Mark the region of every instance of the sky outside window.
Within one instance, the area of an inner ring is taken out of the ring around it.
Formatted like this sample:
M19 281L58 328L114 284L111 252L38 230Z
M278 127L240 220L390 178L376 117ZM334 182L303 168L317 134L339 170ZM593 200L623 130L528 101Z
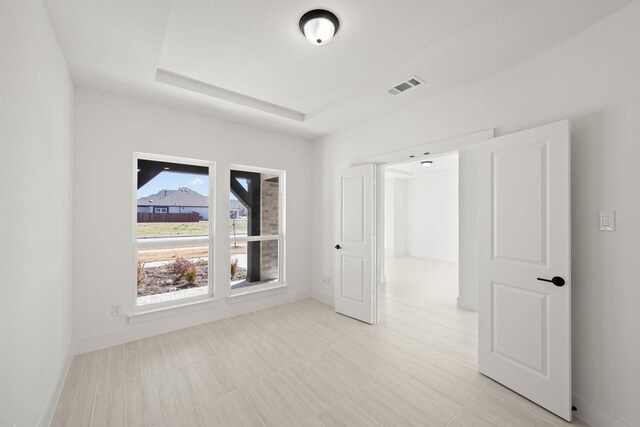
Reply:
M137 198L147 197L157 193L162 190L172 190L185 187L195 191L205 196L209 195L208 177L204 175L169 172L162 172L137 191ZM245 190L248 190L248 181L245 179L238 180ZM230 200L238 200L232 193L230 193Z
M193 174L170 172L162 172L137 191L137 198L146 197L155 194L162 190L177 190L178 188L185 187L195 191L205 196L209 195L208 175Z

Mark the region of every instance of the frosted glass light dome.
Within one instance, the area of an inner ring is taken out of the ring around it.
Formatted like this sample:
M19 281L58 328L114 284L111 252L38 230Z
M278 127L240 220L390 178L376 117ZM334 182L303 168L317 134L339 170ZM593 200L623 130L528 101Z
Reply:
M303 34L309 42L315 45L323 45L329 43L337 32L339 27L339 22L336 16L332 13L325 10L318 9L307 12L301 17L299 25Z

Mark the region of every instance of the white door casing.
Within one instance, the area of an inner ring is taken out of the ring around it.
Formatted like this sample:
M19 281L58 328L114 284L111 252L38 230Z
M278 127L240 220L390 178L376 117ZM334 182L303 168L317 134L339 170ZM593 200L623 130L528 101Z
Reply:
M371 164L342 169L337 177L335 190L336 204L335 233L335 268L335 311L370 324L375 322L374 286L375 272L375 244L374 240L375 218L375 167Z
M479 367L481 372L552 412L567 420L571 421L571 341L570 200L570 141L568 121L562 121L489 140L478 145L479 306ZM548 281L554 277L565 279L562 287Z

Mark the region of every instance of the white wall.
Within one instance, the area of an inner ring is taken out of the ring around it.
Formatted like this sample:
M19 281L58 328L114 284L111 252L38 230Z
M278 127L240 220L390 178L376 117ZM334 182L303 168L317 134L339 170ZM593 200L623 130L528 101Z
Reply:
M385 256L400 257L405 256L406 252L406 180L399 178L386 178L385 184Z
M384 116L314 142L314 194L313 224L313 296L324 301L332 301L331 287L322 286L322 279L333 275L331 240L333 233L333 182L337 168L370 161L370 156L399 149L399 144L409 146L493 127L501 135L569 117L572 129L573 341L574 396L579 415L596 427L640 426L640 362L640 288L637 283L640 272L638 237L640 233L640 200L638 196L640 145L640 54L640 2L636 1L611 16L532 58L492 76L428 99L415 107ZM598 210L617 210L618 229L614 232L600 232L597 228Z
M458 151L458 168L459 220L458 224L459 238L459 291L457 302L459 307L477 311L478 307L478 276L479 272L478 257L477 197L477 148L468 148Z
M75 102L76 107L74 285L74 338L77 351L84 351L184 327L305 297L310 293L311 255L310 251L311 183L311 145L309 141L268 132L195 114L90 90L77 88ZM132 221L133 151L216 161L216 178L215 204L217 234L215 246L215 281L217 301L204 310L134 325L127 322L127 316L111 317L111 304L121 303L124 315L132 311L134 295ZM286 257L287 289L258 294L248 299L227 301L229 286L229 169L231 164L286 170ZM95 206L109 206L111 209L96 209Z
M406 180L406 220L404 224L406 230L406 256L419 257L454 262L458 262L458 171L456 167L433 172L421 177Z
M72 332L71 315L71 291L72 149L73 86L44 4L36 1L1 1L0 6L0 177L2 198L0 209L0 426L33 426L47 423L57 384L67 365Z

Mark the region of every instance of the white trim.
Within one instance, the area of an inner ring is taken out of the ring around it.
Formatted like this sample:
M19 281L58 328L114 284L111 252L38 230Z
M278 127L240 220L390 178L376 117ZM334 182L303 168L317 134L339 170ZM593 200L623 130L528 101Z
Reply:
M213 300L216 294L215 287L215 228L216 216L215 207L216 191L215 187L216 165L213 161L193 159L180 157L138 152L133 152L132 183L132 256L133 261L132 278L132 290L133 300L131 317L136 314L149 314L155 307L159 310L164 310L169 307L180 307L201 302L202 297L186 298L175 301L153 304L137 305L137 279L138 247L152 247L159 248L192 246L200 244L208 246L208 294L205 296L206 300ZM139 159L177 163L200 166L208 168L208 183L209 187L208 206L209 216L208 220L209 230L208 236L193 236L158 238L137 238L137 163Z
M200 297L195 297L199 299L184 298L177 303L172 301L169 305L158 306L163 303L157 304L150 304L141 307L154 307L153 309L136 311L133 313L128 315L128 324L135 324L155 320L205 309L214 306L217 299L208 296L203 299Z
M455 151L477 145L480 142L494 138L494 129L492 128L463 135L445 139L428 142L420 145L405 148L375 155L370 157L370 161L376 164L381 164L390 165L402 163L413 160L417 161L434 155L451 151Z
M379 234L377 228L380 223L384 224L379 217L380 212L384 213L384 209L380 209L380 190L384 196L384 183L381 182L384 176L380 172L378 165L373 165L373 178L372 223L373 236L372 237L372 266L371 266L373 281L371 295L373 307L372 308L372 325L379 323L378 308L378 286L384 274L383 267L380 266L378 253L379 249L378 244L378 240L383 240L382 250L384 253L384 238L378 239L378 236L384 236L384 234Z
M211 300L216 300L211 295L210 289L207 289L207 293L193 296L186 296L179 298L153 303L140 304L136 308L128 317L151 312L160 311L200 302ZM161 293L156 295L162 295Z
M286 107L255 98L201 81L160 68L156 70L155 81L179 88L247 107L295 121L300 122L305 122L306 114Z
M390 166L386 169L387 172L398 175L405 176L408 178L413 176L415 175L411 172L398 169L395 169Z
M208 160L196 159L177 156L151 153L141 152L134 152L134 155L137 156L135 159L141 158L147 160L151 160L165 162L176 163L180 163L199 166L208 167L215 162ZM135 168L133 169L137 171L137 163L134 163ZM135 174L138 172L134 172L134 176L138 176Z
M262 173L269 174L267 173L276 174L280 174L285 172L284 170L264 167L235 164L229 164L229 170L236 170L245 172Z
M227 298L229 303L236 302L243 297L249 296L253 294L274 290L287 288L289 286L287 284L278 282L255 285L239 288L231 291Z
M577 418L583 421L592 427L631 427L633 426L605 411L591 401L589 401L585 398L582 398L574 393L572 396L573 404L578 409L574 413L574 419Z
M380 164L375 166L375 183L377 184L374 191L375 200L374 201L374 228L375 232L374 241L374 247L375 279L373 291L374 297L374 324L379 323L378 294L382 284L386 283L385 260L385 191L385 164Z
M478 302L467 298L463 298L459 296L457 298L457 307L465 309L476 312L478 311L477 303Z
M146 322L130 325L117 330L95 336L79 338L74 341L73 346L76 355L134 341L218 320L274 307L304 299L309 297L309 289L304 289L299 291L279 293L272 295L263 295L252 300L245 300L241 303L235 304L215 304L215 310L209 308L205 305L202 310L177 314L174 310L175 315L168 319L163 319L156 322Z
M247 242L264 241L281 240L281 236L280 235L276 235L252 236L240 235L242 236L236 236L232 238L231 237L232 242L230 243L239 242Z
M280 237L279 242L279 281L286 284L286 209L286 185L287 181L286 176L286 171L282 170L279 181L279 233Z
M68 348L63 362L58 372L49 397L44 408L39 421L38 426L42 427L46 427L50 426L53 419L62 390L74 356L73 343L71 343Z
M315 290L311 290L311 298L333 307L334 307L334 298L333 294L328 294L323 292L319 292Z
M147 246L159 248L167 248L206 245L210 241L209 237L191 236L186 236L184 237L149 238L139 238L135 244L137 246L142 247Z

